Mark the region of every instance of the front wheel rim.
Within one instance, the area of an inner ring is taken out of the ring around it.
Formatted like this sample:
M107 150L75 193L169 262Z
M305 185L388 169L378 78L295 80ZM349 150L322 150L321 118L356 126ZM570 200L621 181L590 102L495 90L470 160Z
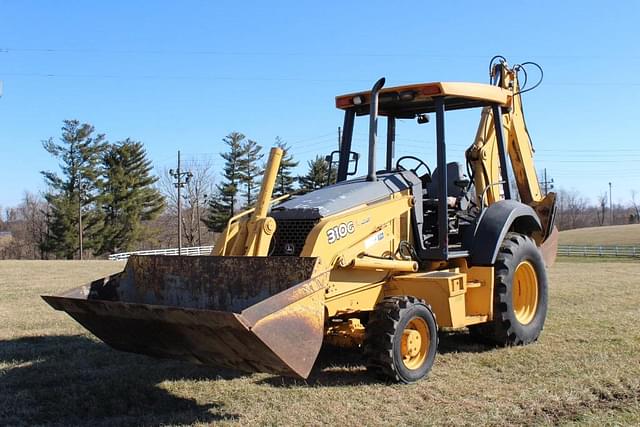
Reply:
M418 369L425 363L430 346L430 336L428 326L425 320L417 316L411 320L404 329L401 342L401 355L403 364L407 369L414 370Z
M512 288L512 300L515 316L519 323L526 325L530 323L535 316L537 310L539 297L538 288L538 279L533 265L528 261L522 261L517 267L514 273Z

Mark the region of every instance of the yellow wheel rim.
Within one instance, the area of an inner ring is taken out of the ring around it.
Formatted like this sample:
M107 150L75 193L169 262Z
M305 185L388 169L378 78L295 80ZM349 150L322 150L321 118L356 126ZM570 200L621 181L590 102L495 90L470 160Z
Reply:
M404 329L401 344L401 353L404 365L409 369L414 370L420 368L426 359L429 350L430 342L429 330L427 324L424 319L417 317L410 321Z
M536 313L538 304L538 282L536 273L532 264L528 261L523 261L517 267L514 274L514 278L512 288L512 301L516 319L523 325L529 324L533 319Z

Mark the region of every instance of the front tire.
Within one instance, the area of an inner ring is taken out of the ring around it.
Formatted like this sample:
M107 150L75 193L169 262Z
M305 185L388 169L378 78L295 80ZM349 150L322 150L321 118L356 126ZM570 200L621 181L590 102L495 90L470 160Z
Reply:
M367 359L367 369L379 377L388 380L405 383L411 383L419 380L426 376L432 367L437 350L438 340L436 319L430 307L421 300L408 296L386 298L377 305L366 327L364 351Z
M494 306L493 321L487 324L470 327L471 333L501 345L519 345L528 344L537 340L543 328L546 317L548 298L548 285L545 266L541 253L531 238L517 233L508 233L503 241L495 262L494 297Z

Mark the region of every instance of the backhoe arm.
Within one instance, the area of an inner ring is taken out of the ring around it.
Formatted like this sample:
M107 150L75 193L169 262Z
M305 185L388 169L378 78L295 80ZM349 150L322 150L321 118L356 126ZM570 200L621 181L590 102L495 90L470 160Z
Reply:
M492 76L501 88L510 92L508 105L497 107L488 106L483 108L475 140L466 153L467 158L471 165L477 197L477 205L486 206L505 198L505 188L510 184L504 182L504 175L501 170L499 140L496 133L496 124L501 122L506 155L509 157L520 201L532 207L539 216L543 229L535 238L538 243L545 241L551 233L554 225L555 201L555 192L543 196L537 176L533 156L534 151L525 123L520 93L521 89L517 77L517 71L504 62L493 67ZM501 111L501 120L495 121L494 111Z

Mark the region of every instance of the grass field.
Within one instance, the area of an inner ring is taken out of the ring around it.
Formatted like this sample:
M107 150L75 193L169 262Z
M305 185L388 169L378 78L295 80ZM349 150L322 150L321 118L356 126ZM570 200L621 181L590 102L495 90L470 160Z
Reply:
M640 425L640 263L582 263L560 262L551 269L550 308L546 327L538 343L518 348L491 348L473 342L465 335L443 335L439 354L428 379L408 386L382 384L368 377L357 353L324 349L307 383L265 374L251 375L116 352L90 336L65 314L50 309L38 295L60 291L120 269L123 264L112 262L57 262L1 261L0 266L0 425L31 424L151 425L166 424L205 424L215 422L250 424L339 424L354 425L443 424L466 425L543 424Z
M566 245L601 245L605 246L612 245L635 245L640 246L640 224L630 224L628 225L621 225L583 228L563 231L559 233L559 244Z

